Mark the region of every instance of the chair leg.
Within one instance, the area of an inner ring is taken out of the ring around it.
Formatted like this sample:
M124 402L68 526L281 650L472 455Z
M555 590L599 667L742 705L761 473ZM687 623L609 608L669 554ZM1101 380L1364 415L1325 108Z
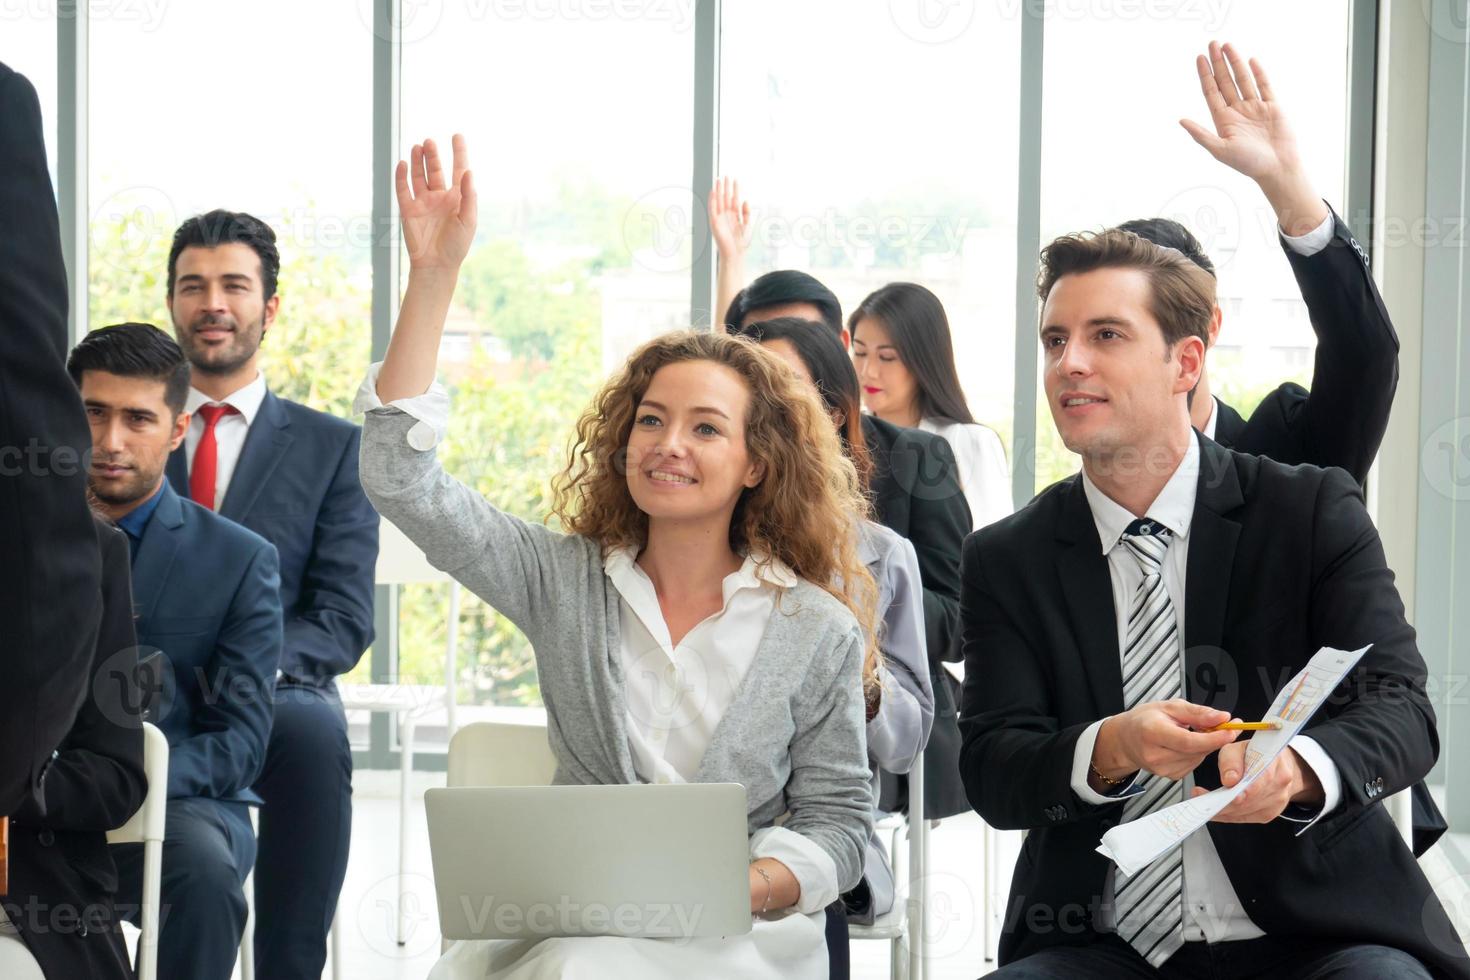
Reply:
M988 824L983 825L983 858L981 912L983 923L983 954L985 962L994 962L995 934L994 891L996 850L996 831Z
M407 895L407 884L405 876L409 841L409 810L415 724L412 714L409 709L400 714L400 738L401 772L399 826L399 890L395 929L397 944L403 947L406 943L405 926Z
M341 932L340 925L340 907L335 913L330 929L329 934L332 980L343 980L344 975Z
M161 865L162 841L145 841L144 848L144 866L137 962L137 980L156 980L161 900Z
M253 953L254 937L253 880L246 883L247 915L242 933L240 949L240 968L241 980L255 980L254 959Z

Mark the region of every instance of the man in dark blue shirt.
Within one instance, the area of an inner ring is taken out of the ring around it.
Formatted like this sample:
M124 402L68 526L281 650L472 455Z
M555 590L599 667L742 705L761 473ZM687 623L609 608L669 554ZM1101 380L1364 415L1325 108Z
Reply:
M168 453L183 440L190 418L183 409L189 383L189 366L176 342L154 326L132 323L95 330L72 351L67 368L80 390L94 442L88 482L100 510L126 532L132 552L133 590L140 655L156 654L161 667L149 674L159 682L148 713L168 739L170 750L161 890L162 908L158 975L196 980L227 980L231 975L248 911L242 885L253 864L256 846L248 808L260 802L251 789L264 763L272 715L272 692L283 641L277 550L260 536L177 495L164 477ZM142 844L116 846L119 905L137 907L143 870Z

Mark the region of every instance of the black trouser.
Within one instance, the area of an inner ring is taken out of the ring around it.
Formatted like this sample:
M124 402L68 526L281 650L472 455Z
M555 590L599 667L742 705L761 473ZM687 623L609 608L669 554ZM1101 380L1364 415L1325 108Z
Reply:
M267 980L319 980L326 961L328 936L348 863L352 813L351 799L352 759L345 718L336 689L284 682L278 684L274 718L264 768L254 788L264 801L259 816L259 846L254 875L256 975Z
M850 973L849 937L847 917L844 900L840 897L826 908L826 941L829 958L829 980L848 980Z
M1106 935L1087 946L1053 948L1025 957L985 976L986 980L1068 980L1144 978L1171 980L1407 980L1431 980L1428 970L1411 955L1385 946L1317 941L1287 936L1268 936L1255 939L1213 944L1188 942L1158 969L1151 967L1132 947L1114 935Z

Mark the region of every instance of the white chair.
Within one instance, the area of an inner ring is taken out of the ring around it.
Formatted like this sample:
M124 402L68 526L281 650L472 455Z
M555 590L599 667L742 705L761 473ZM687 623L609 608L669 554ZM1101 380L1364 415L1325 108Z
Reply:
M475 722L458 729L450 739L447 758L447 786L452 787L548 786L554 777L556 762L548 744L544 715L539 721L533 718L523 722ZM447 949L449 940L441 940L441 951Z
M877 829L892 832L889 850L895 881L895 900L892 909L877 918L872 925L850 925L849 932L850 940L886 940L890 942L890 976L896 980L922 980L925 974L925 964L927 855L929 823L924 817L924 758L921 750L908 775L910 808L907 819L892 814L879 823ZM906 828L908 843L906 854L899 846L900 836Z
M137 952L137 980L157 980L157 953L160 919L161 859L165 831L169 748L166 738L156 726L146 721L143 725L144 751L144 768L148 786L144 802L127 822L107 834L108 844L143 843L144 857L140 911L140 936Z
M528 721L524 723L506 722L477 722L464 726L450 739L447 762L447 785L451 787L469 786L488 787L550 785L557 764L549 746L545 722Z

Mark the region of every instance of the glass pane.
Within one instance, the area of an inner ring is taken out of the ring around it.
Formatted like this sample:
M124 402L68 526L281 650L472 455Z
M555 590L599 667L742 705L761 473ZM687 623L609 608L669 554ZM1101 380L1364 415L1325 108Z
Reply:
M1200 239L1218 271L1218 301L1224 313L1219 341L1208 357L1213 393L1247 416L1265 394L1287 380L1309 385L1315 339L1295 281L1276 234L1275 215L1254 182L1214 160L1177 122L1183 117L1210 125L1194 62L1212 40L1231 39L1263 65L1286 112L1317 191L1340 212L1344 209L1347 101L1348 0L1325 0L1311 5L1245 0L1221 6L1177 0L1124 15L1102 16L1100 5L1084 5L1090 14L1075 17L1066 5L1050 8L1045 30L1042 242L1071 231L1101 228L1134 218L1164 216L1183 222ZM1037 490L1078 469L1077 458L1060 445L1043 392L1039 388Z
M205 0L173 0L156 20L94 17L91 24L90 320L92 327L139 319L172 329L165 302L168 251L173 232L185 218L217 208L250 212L273 226L281 255L279 317L262 345L261 365L274 393L345 418L369 360L371 341L371 34L352 5L298 4L283 0L261 0L246 7L228 7ZM368 682L370 657L365 655L346 681Z
M175 227L188 216L219 208L252 213L274 227L282 257L279 318L262 347L262 365L273 392L346 417L370 352L371 36L351 7L260 0L243 12L203 0L172 2L159 21L95 18L91 26L91 326L131 319L171 326L165 302L168 247ZM333 111L307 111L301 93L310 92L312 104ZM263 61L289 70L257 70ZM228 35L230 57L218 45ZM251 66L230 63L242 55Z
M53 188L56 184L57 144L57 17L55 3L21 3L13 5L0 5L0 62L26 77L36 90L41 107L44 137Z
M824 0L799 4L725 4L722 27L719 172L737 178L755 213L756 228L748 260L749 276L785 267L809 272L828 285L849 312L876 288L895 281L918 281L941 298L950 324L960 376L973 416L998 430L1009 452L1012 441L1016 184L1020 21L998 4L855 4Z
M694 222L703 205L691 194L693 34L682 4L563 7L555 12L504 4L421 6L404 15L401 152L406 157L412 143L431 136L447 150L451 134L461 131L468 141L480 201L479 234L463 269L441 352L440 373L453 394L454 420L440 455L447 468L509 513L538 522L549 518L551 478L564 464L574 424L605 376L645 339L690 325L690 270L695 252ZM539 704L531 651L523 634L465 591L459 619L459 698L471 704ZM401 677L416 683L443 683L447 588L439 585L405 588L400 609Z

